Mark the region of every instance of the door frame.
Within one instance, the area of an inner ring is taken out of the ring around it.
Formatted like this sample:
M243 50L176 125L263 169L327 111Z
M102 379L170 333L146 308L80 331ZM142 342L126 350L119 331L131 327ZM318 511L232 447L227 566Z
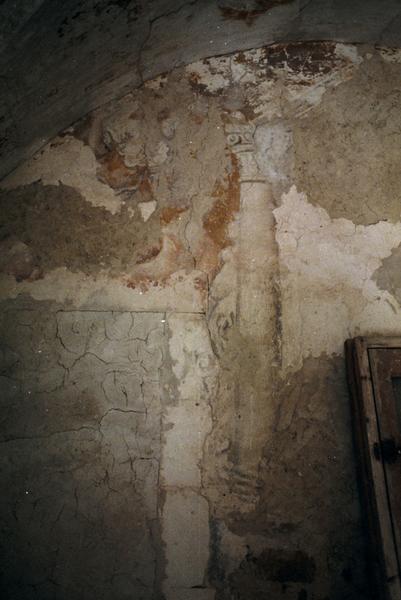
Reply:
M401 337L357 337L346 341L345 348L348 382L350 390L353 421L354 444L358 460L358 472L362 503L369 537L369 557L377 587L377 597L381 600L401 600L401 586L399 561L390 512L390 505L384 465L376 450L381 447L379 420L375 398L371 365L369 358L369 349L401 349Z

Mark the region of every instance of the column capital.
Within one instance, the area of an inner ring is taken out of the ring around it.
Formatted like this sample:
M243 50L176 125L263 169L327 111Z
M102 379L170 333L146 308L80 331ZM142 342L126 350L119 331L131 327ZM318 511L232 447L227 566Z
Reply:
M227 143L231 150L237 157L239 161L240 182L264 182L265 178L259 169L255 156L255 149L254 134L256 128L254 124L248 123L228 123L225 128L227 139Z

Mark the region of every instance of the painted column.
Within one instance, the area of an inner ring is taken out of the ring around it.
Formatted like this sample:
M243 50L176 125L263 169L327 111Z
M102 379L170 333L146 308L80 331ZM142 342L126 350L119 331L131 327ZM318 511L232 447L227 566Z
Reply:
M239 479L246 487L246 481L257 481L259 464L272 419L271 384L272 372L279 359L278 336L277 259L273 210L274 202L271 187L259 170L254 153L254 124L241 124L227 126L227 141L239 161L240 179L240 208L237 247L237 292L236 326L239 333L239 352L235 398L237 416L235 420L234 445L237 454L234 458Z

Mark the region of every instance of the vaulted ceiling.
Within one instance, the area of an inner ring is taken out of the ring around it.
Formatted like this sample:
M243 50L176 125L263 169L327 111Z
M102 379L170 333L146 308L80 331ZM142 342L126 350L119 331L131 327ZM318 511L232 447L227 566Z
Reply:
M111 0L0 0L0 177L10 172L25 158L31 155L53 136L94 108L126 93L146 80L175 67L202 58L270 44L278 41L329 40L396 46L401 46L401 0L260 0Z

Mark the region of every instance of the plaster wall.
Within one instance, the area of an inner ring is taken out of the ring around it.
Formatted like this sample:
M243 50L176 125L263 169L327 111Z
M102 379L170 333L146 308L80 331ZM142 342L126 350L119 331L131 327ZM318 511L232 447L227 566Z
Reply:
M399 249L401 244L400 174L401 54L395 50L342 44L310 42L269 46L193 63L151 80L122 99L105 105L64 131L0 183L0 252L2 451L1 523L5 566L0 585L10 598L71 599L260 600L265 597L304 600L361 600L369 597L342 349L345 338L360 334L401 334Z

